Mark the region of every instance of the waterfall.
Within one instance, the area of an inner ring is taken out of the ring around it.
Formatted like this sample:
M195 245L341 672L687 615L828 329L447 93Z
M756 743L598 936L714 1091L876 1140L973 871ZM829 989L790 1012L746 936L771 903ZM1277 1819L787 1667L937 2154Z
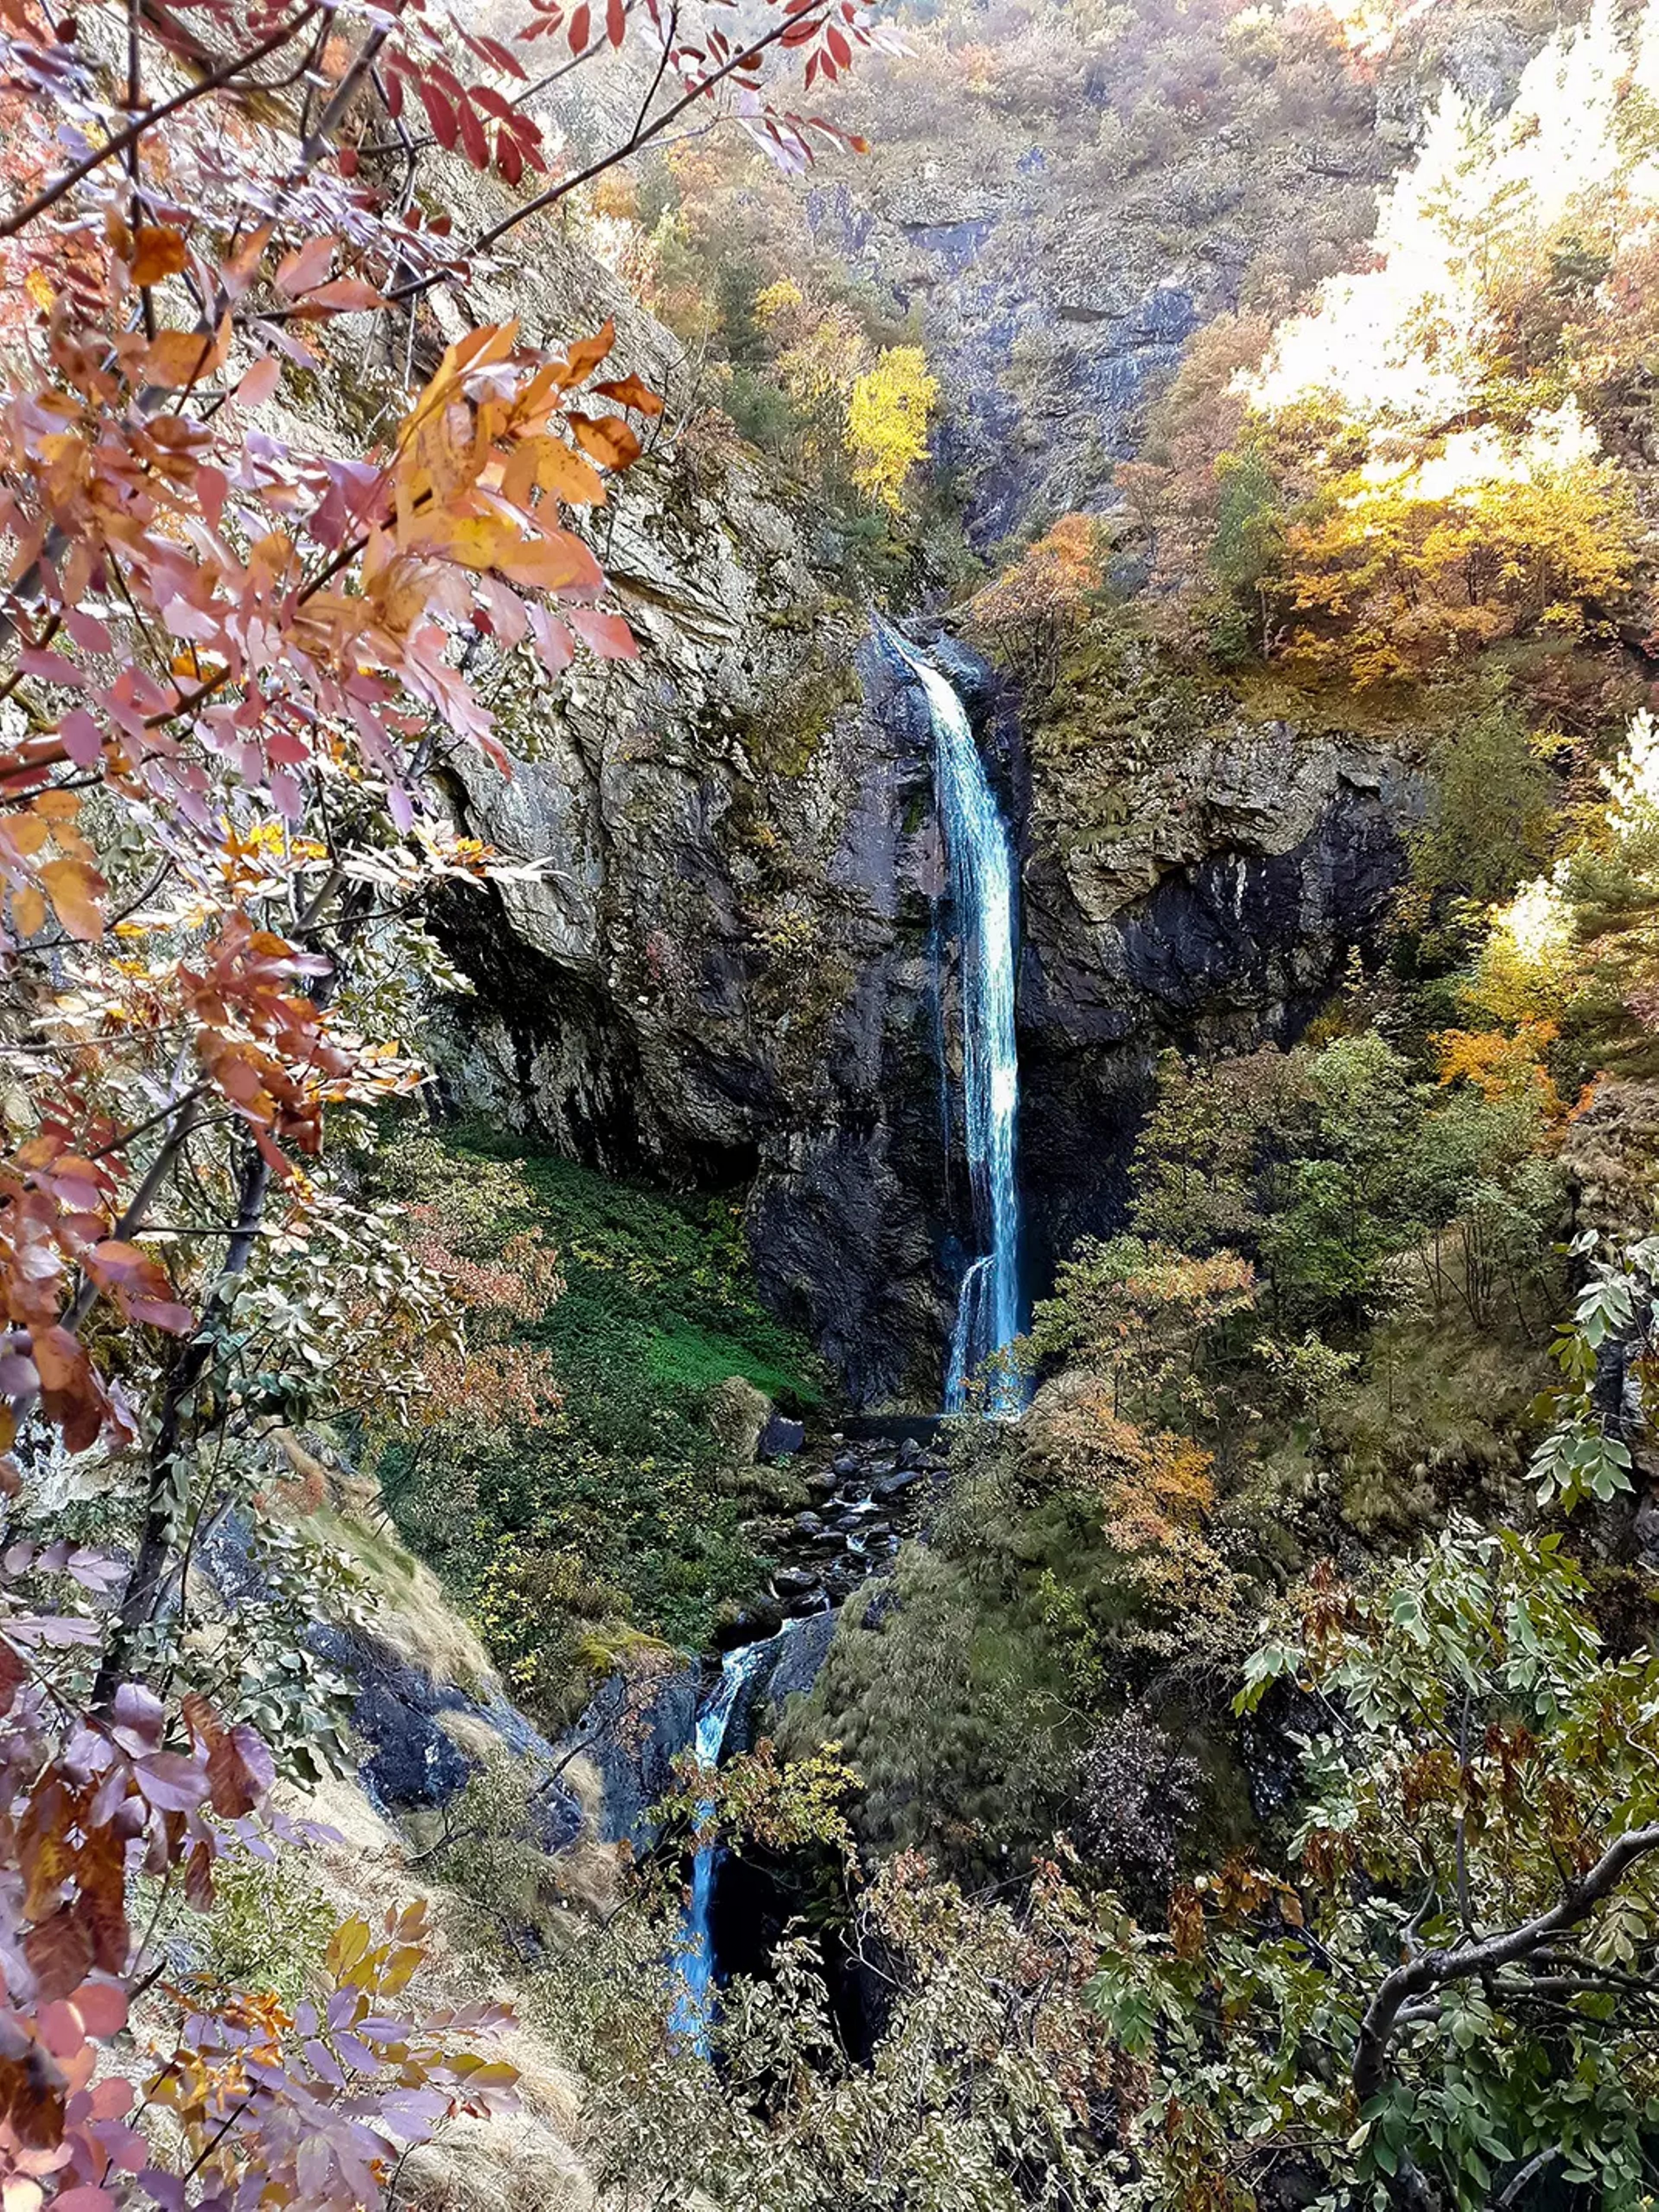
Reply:
M1021 1332L1020 1212L1016 1176L1016 1131L1018 1097L1014 994L1017 941L1012 842L992 789L962 702L946 678L893 639L927 693L933 734L936 786L961 944L963 1118L979 1253L963 1273L950 1352L944 1402L948 1412L964 1408L968 1381L987 1359L1004 1348ZM1019 1386L1006 1380L994 1385L988 1410L1004 1416L1019 1411Z
M674 1962L682 1986L673 2008L672 2027L678 2039L701 2055L708 2055L708 2029L712 2016L714 1961L710 1917L720 1846L711 1842L701 1845L695 1853L690 1894L678 1936ZM720 1677L699 1706L692 1746L698 1767L710 1771L719 1765L730 1722L743 1689L757 1671L762 1656L788 1636L793 1624L787 1624L780 1635L726 1653ZM712 1809L706 1801L697 1808L700 1823Z

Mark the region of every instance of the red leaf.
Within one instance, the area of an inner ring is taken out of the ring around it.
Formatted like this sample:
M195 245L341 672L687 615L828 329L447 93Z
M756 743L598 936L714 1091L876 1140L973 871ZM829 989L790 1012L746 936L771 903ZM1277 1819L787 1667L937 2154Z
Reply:
M0 1639L0 1716L9 1711L18 1689L27 1678L27 1668L21 1657L9 1642Z
M591 21L590 9L584 0L571 15L568 33L569 47L574 55L585 52L589 41Z
M518 185L523 174L524 161L517 143L506 126L502 125L498 131L496 143L496 163L501 174L509 185Z
M321 285L307 295L306 304L337 312L368 310L385 305L384 296L372 285L359 278L340 277Z
M103 738L98 725L84 708L76 708L59 725L58 734L70 760L75 766L84 769L93 767L101 757Z
M162 1753L136 1763L133 1772L142 1792L150 1804L161 1812L190 1812L208 1795L208 1779L198 1762L179 1753Z
M416 80L416 88L435 138L445 150L453 150L457 145L459 128L454 107L441 91L423 76Z
M40 1997L47 2001L69 1995L84 1981L94 1961L93 1937L76 1905L65 1905L34 1929L22 1946L30 1967L39 1980Z
M126 1993L112 1981L86 1981L73 1993L71 1998L88 2035L105 2039L118 2032L127 2019ZM115 2100L113 2109L125 2110L132 2095L129 2087L126 2097Z
M489 164L489 149L487 137L481 120L470 101L463 99L457 105L457 113L462 145L468 159L477 169L486 170Z
M495 39L479 33L472 40L475 48L493 62L507 74L522 82L527 81L527 73L510 51Z
M626 27L626 13L625 0L607 0L606 15L606 32L612 47L618 48L623 45Z
M259 1803L275 1779L275 1767L270 1752L255 1733L245 1725L240 1725L215 1742L208 1757L208 1769L213 1808L223 1820L242 1819Z
M638 646L626 622L620 617L586 608L572 608L568 618L571 625L599 658L620 659L637 657Z
M326 234L309 239L304 246L288 255L278 265L272 280L276 289L291 298L303 294L325 280L331 263L336 241L332 236Z
M64 623L75 642L85 651L107 654L112 648L111 637L104 623L96 617L77 607L64 611Z
M550 674L557 677L569 665L574 657L574 650L568 629L564 623L555 618L539 604L532 602L526 605L526 611L538 655Z

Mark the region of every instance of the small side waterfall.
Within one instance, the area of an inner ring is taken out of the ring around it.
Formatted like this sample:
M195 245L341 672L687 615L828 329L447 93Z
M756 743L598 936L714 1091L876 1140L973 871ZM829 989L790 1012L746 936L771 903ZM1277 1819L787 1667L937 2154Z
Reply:
M675 2003L672 2022L674 2035L692 2050L706 2057L708 2050L708 2027L712 2017L714 1965L710 1918L720 1845L712 1843L698 1847L694 1858L691 1890L673 1961L683 1986ZM720 1675L699 1707L692 1747L698 1767L711 1771L719 1765L732 1717L744 1688L759 1670L763 1659L791 1633L787 1625L781 1634L726 1653ZM698 1808L700 1820L709 1808L706 1803Z
M1017 939L1013 844L984 768L963 705L949 680L896 639L894 642L925 688L933 731L936 787L961 941L963 1119L979 1251L961 1283L944 1395L947 1412L963 1409L969 1381L983 1362L1009 1345L1021 1329L1020 1205L1015 1170L1018 1085L1014 996ZM1018 1387L1005 1382L994 1386L988 1411L1007 1415L1019 1411Z

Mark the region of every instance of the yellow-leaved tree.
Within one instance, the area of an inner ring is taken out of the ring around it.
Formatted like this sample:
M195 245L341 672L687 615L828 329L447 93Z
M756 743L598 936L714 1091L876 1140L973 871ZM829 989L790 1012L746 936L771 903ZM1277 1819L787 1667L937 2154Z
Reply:
M870 498L896 512L902 510L910 472L927 454L927 425L938 398L938 380L928 372L924 350L917 345L884 349L873 367L854 380L848 402L846 441L854 483Z

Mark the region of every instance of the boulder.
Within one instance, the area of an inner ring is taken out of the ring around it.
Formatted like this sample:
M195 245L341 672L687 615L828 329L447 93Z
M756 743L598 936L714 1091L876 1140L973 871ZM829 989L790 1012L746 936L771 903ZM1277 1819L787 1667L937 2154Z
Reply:
M745 1467L756 1463L769 1424L776 1418L769 1399L745 1377L735 1375L710 1386L703 1396L702 1409L704 1420L731 1462Z

